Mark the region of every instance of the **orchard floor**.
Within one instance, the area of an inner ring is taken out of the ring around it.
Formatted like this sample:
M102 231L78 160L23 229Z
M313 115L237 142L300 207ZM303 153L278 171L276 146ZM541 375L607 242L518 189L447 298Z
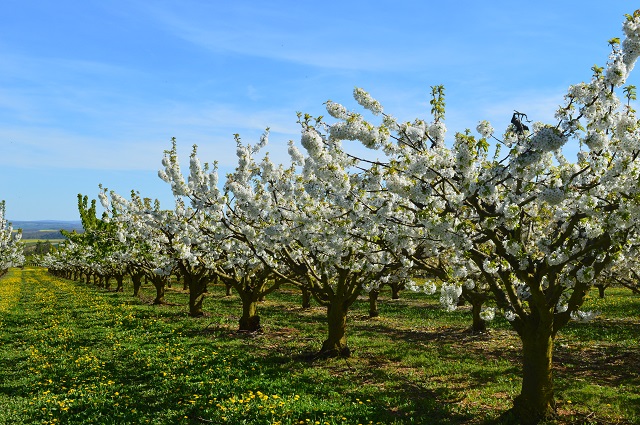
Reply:
M50 276L43 268L11 269L0 281L0 424L317 424L492 424L510 406L520 387L519 342L503 319L496 319L485 334L474 335L469 331L470 313L465 307L451 314L439 310L437 297L402 292L400 300L392 300L386 291L380 297L380 317L369 319L367 299L359 300L349 315L348 336L353 355L348 359L322 359L315 356L325 336L325 308L300 309L300 294L293 288L286 288L264 300L259 307L264 333L252 334L236 332L241 303L236 295L225 296L223 287L212 286L205 302L206 317L194 319L187 316L187 294L175 286L166 293L170 305L152 306L152 289L146 286L139 298L132 297L129 285L122 294ZM591 324L572 323L558 337L554 356L558 424L640 424L640 297L625 289L610 288L604 301L593 291L585 308L602 312Z

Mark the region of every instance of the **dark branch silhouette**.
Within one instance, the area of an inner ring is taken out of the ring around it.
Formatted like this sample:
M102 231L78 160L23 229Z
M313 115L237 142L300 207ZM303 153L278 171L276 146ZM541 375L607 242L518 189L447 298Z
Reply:
M522 119L524 118L527 122L530 122L526 114L518 112L519 111L514 111L514 113L511 120L511 124L515 126L517 135L518 134L523 135L525 131L529 130L528 126L527 126L522 123Z

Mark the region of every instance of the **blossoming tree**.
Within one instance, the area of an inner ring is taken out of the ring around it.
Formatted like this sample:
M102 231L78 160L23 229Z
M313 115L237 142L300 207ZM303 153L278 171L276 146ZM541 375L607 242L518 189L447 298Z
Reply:
M164 230L170 229L173 223L169 221L165 223L162 221L171 215L170 211L161 210L158 200L152 202L150 198L143 198L136 192L132 190L130 199L126 199L113 191L101 187L99 195L100 201L106 211L110 212L109 222L115 226L118 241L127 247L126 259L128 263L129 272L137 281L134 286L140 284L140 272L151 281L157 291L153 304L164 304L166 286L169 278L175 271L177 267L177 257L173 256L170 248L171 240Z
M523 374L521 393L514 401L512 412L523 423L535 423L555 412L552 372L553 343L557 334L572 318L581 321L592 316L579 310L589 289L603 271L620 261L630 246L636 243L640 212L640 189L637 183L640 176L640 130L634 109L620 101L618 94L640 54L640 15L639 11L628 16L622 27L627 38L620 44L618 39L611 40L613 51L606 68L594 68L593 80L570 87L565 104L557 112L558 123L552 124L535 123L530 131L516 115L499 143L507 148L507 155L488 156L489 139L495 132L486 120L478 125L479 138L468 131L457 133L452 148L445 145L444 100L442 89L434 90L432 121L417 120L412 123L399 123L387 114L380 125L369 124L358 114L343 111L332 115L340 121L327 127L329 134L338 133L345 139L357 139L369 147L382 149L389 159L382 170L386 189L409 202L407 210L415 212L411 221L417 240L429 237L439 248L453 253L447 260L461 278L468 274L481 273L498 306L522 340ZM354 95L360 104L374 113L382 112L381 106L366 93L357 88ZM565 158L562 149L571 138L582 146L575 162ZM453 304L460 292L455 285L445 284L443 292L444 301ZM633 87L622 90L630 101L634 96Z
M5 215L6 210L5 201L0 201L0 275L4 274L8 268L24 264L23 246L20 242L22 234L21 231L15 232L12 225L6 220Z
M192 254L197 249L200 253L199 258L207 267L211 274L236 290L242 302L242 315L239 321L239 330L252 332L261 330L260 318L257 312L258 301L278 288L282 280L275 278L260 247L267 244L268 235L262 232L272 224L266 210L260 208L258 200L254 193L257 186L253 178L255 164L251 161L251 154L256 148L242 145L237 137L238 166L234 172L228 175L224 193L218 187L217 167L202 166L195 146L190 157L188 177L185 179L180 169L175 140L171 150L166 151L163 161L164 169L159 171L159 176L166 182L170 184L174 195L177 199L188 199L190 206L190 217L184 220L190 222L190 234L183 230L178 238L189 241L189 246L183 246L181 257L188 251ZM239 182L248 185L244 195L249 196L248 202L239 191L242 186ZM262 140L263 145L266 141L266 133Z
M85 274L91 274L98 285L110 290L110 280L115 277L117 284L116 291L122 291L124 279L127 269L125 258L126 247L116 239L116 227L106 220L106 212L98 219L95 199L89 202L88 197L78 193L78 209L83 229L83 233L61 231L68 241L84 248L90 255L86 257L85 268Z
M186 181L180 172L175 147L165 155L165 169L160 172L160 177L171 185L175 196L189 198L193 209L204 213L209 219L203 222L200 231L210 242L209 248L217 251L217 261L212 261L210 266L221 279L234 287L243 302L243 314L240 320L240 330L256 330L260 327L256 309L258 299L276 289L285 281L306 290L322 305L327 306L328 322L328 336L321 351L327 355L349 355L346 339L346 316L349 308L363 290L363 285L370 285L391 272L391 256L373 242L381 232L379 226L360 213L363 205L349 192L357 189L359 176L349 176L345 163L350 161L336 146L326 155L304 158L293 144L289 147L293 162L289 167L273 164L267 154L258 162L255 157L267 143L267 132L256 146L243 145L236 136L238 165L227 177L223 194L218 191L216 171L201 166L195 150L191 156L189 177ZM309 123L303 123L303 146L314 153L322 154L313 147L322 140ZM295 167L302 167L305 171L299 176ZM320 178L321 173L328 173L327 178Z
M274 207L282 223L288 230L288 240L280 243L279 261L287 264L299 286L307 289L318 303L327 307L328 335L321 349L321 354L349 356L350 350L346 342L346 326L348 310L362 292L378 289L380 285L398 277L402 269L402 261L395 248L407 248L412 242L400 238L393 221L386 218L387 198L382 196L380 175L358 169L358 162L342 149L341 138L323 134L319 131L321 120L301 115L299 121L302 128L301 144L306 153L304 157L292 143L289 150L293 163L301 168L301 174L290 183L291 189L274 190L273 199L280 199ZM386 246L395 249L384 249L389 238L397 242ZM290 198L289 204L282 200L286 192Z

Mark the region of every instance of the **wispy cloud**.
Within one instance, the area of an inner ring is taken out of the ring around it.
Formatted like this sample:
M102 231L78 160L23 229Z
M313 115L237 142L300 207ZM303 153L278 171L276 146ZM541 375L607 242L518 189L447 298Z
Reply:
M401 24L390 19L384 24L379 23L362 6L359 13L351 15L346 8L341 14L331 10L318 10L313 13L290 4L285 7L273 7L271 3L238 2L220 8L213 4L204 5L190 3L187 8L155 4L145 9L167 31L191 43L214 52L225 54L237 54L299 64L313 67L349 70L386 71L422 66L430 58L447 58L451 60L457 56L449 46L435 42L425 43L422 38L430 28L427 24L421 28L420 37L403 37L395 26ZM436 36L434 27L434 41Z
M30 168L41 167L79 168L135 170L144 169L157 169L164 150L170 148L170 137L177 137L180 148L188 154L193 144L197 144L204 160L211 162L216 161L225 166L233 165L236 161L233 134L239 133L245 143L256 143L260 134L269 126L274 140L272 150L281 158L288 139L297 137L299 133L292 111L266 110L248 111L239 109L233 105L197 105L175 104L145 113L137 106L121 109L119 118L109 123L95 124L93 134L61 128L44 126L1 126L0 131L4 154L0 156L0 165L18 165Z

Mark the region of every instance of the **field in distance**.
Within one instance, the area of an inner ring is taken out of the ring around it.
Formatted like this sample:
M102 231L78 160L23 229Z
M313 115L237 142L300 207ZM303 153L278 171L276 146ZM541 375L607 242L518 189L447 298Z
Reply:
M11 221L14 229L22 229L23 234L21 238L25 241L42 241L56 239L64 239L64 237L59 230L82 232L83 230L80 220L74 221L46 220L42 220L40 221Z

